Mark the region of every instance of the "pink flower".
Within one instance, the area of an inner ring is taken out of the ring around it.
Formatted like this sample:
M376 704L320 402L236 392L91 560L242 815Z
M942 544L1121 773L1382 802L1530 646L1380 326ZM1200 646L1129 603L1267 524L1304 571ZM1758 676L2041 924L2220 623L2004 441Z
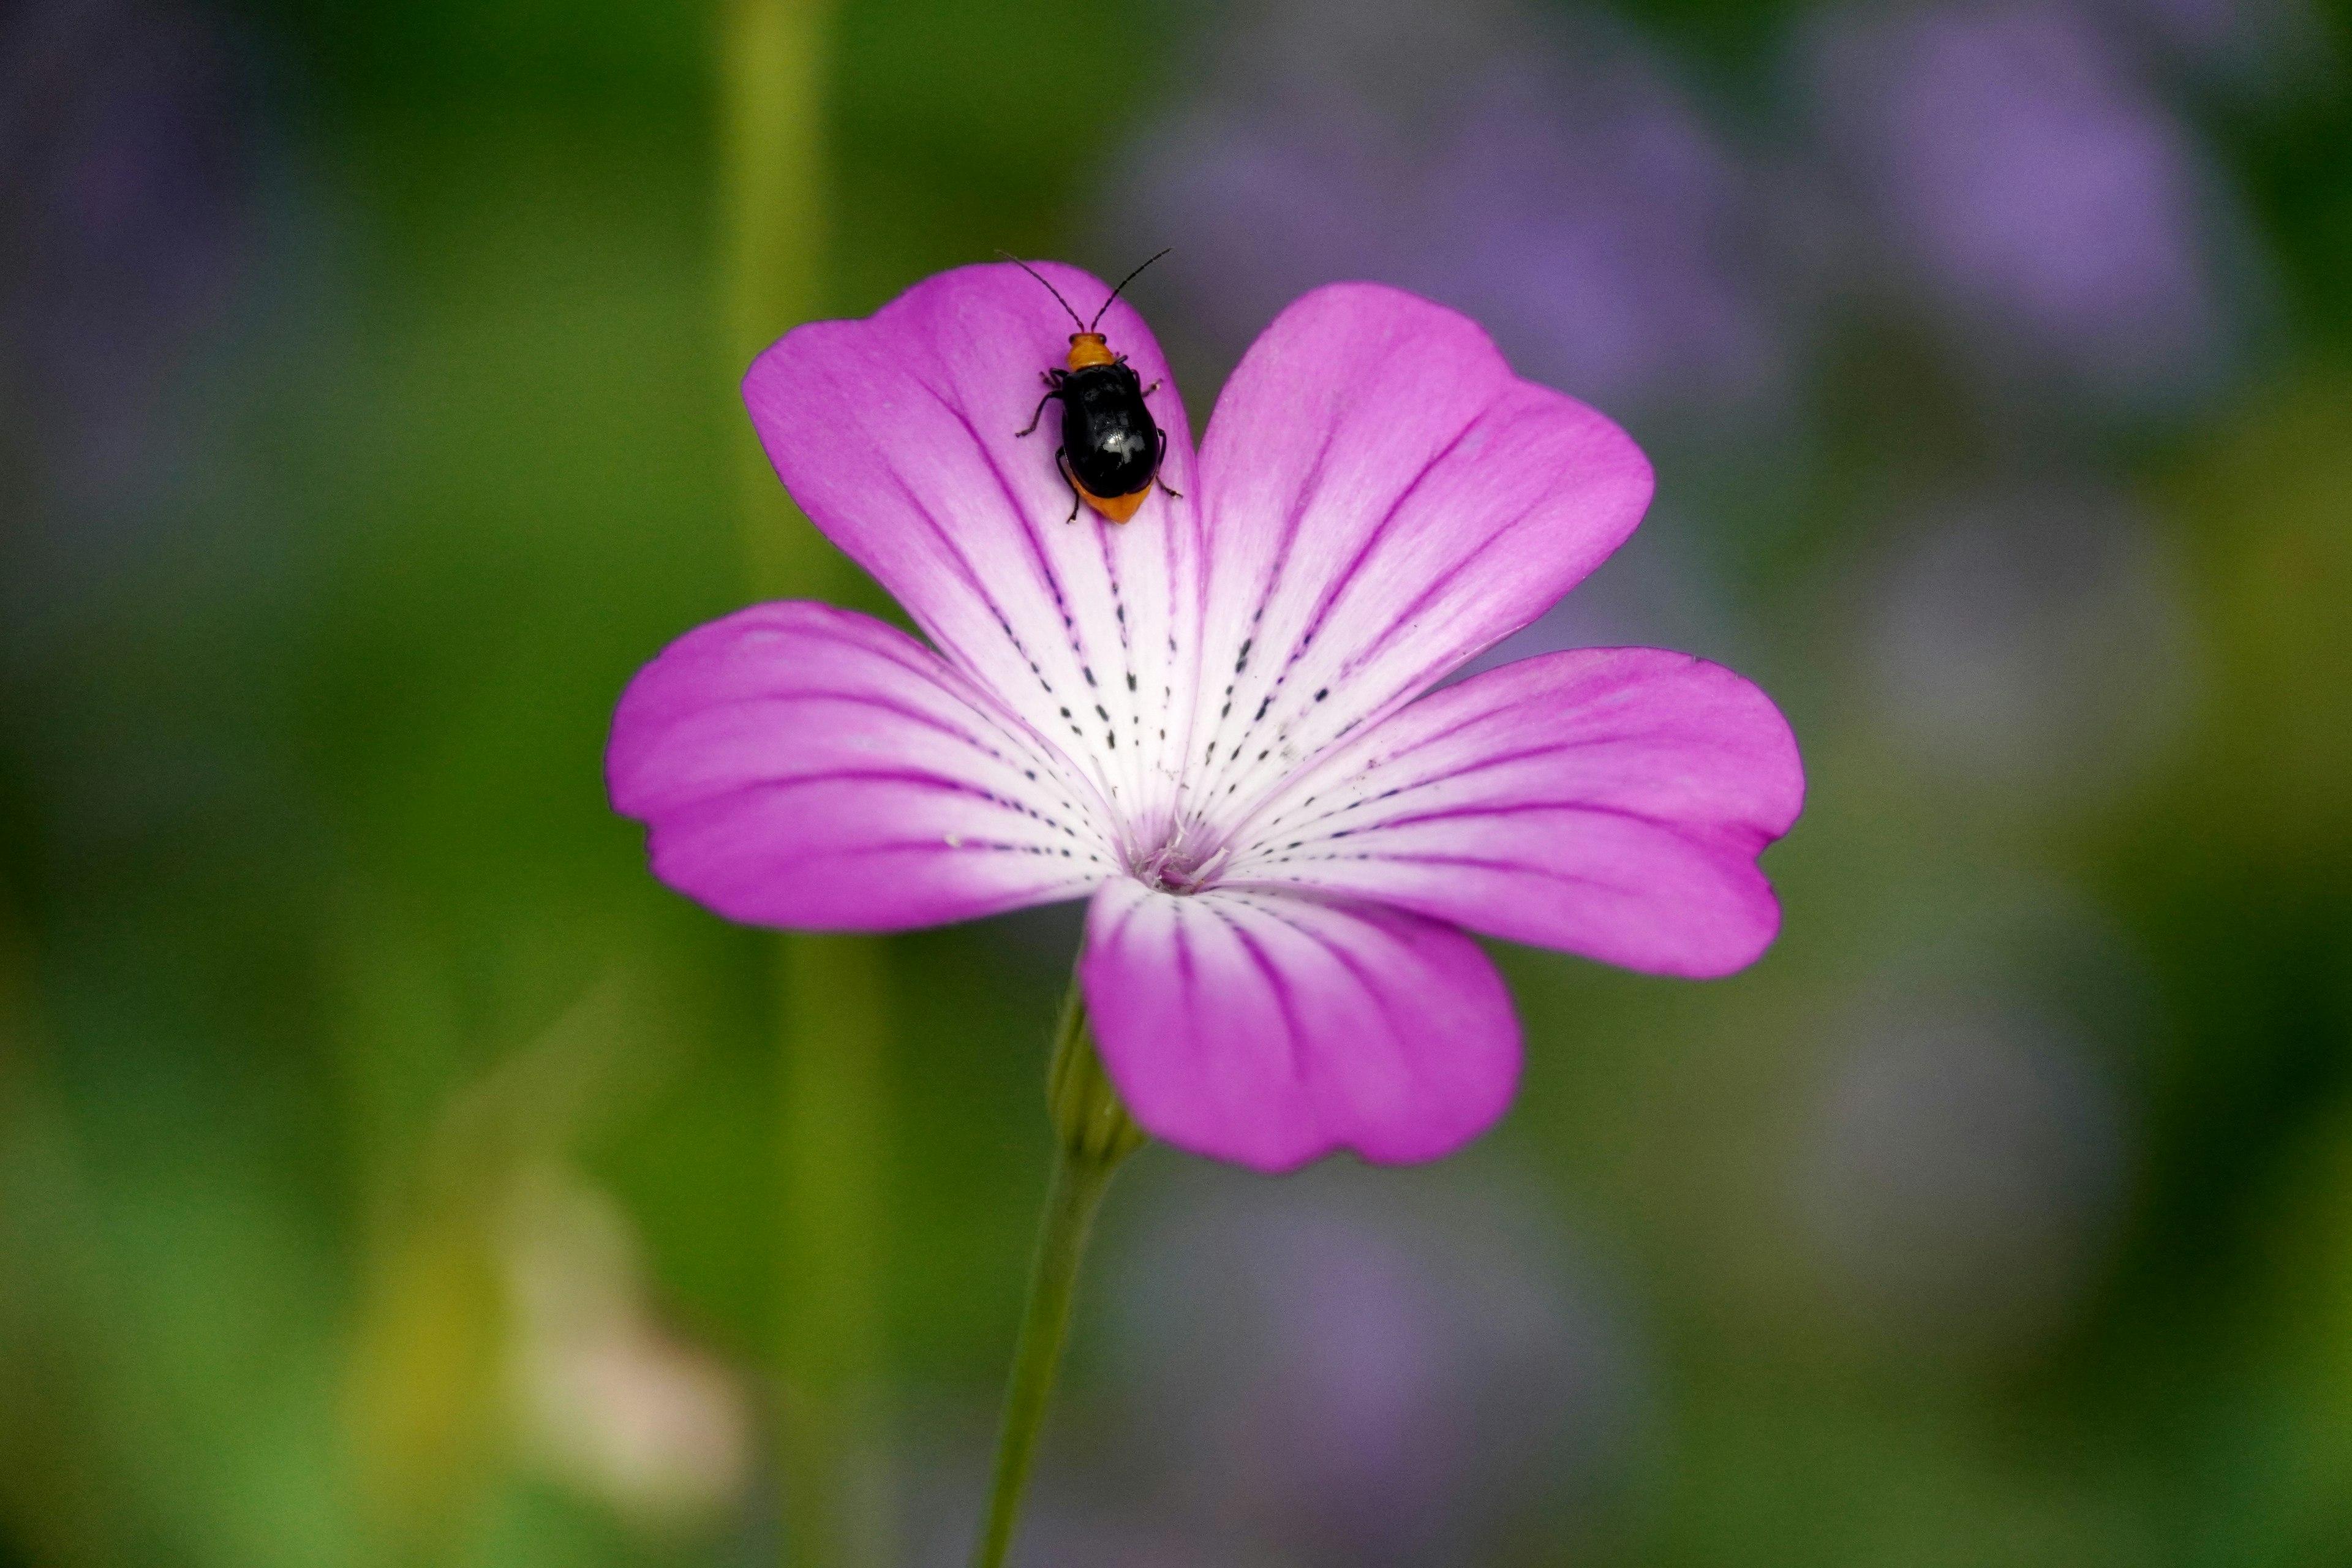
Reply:
M1085 896L1092 900L1080 974L1103 1062L1138 1123L1181 1148L1274 1172L1346 1148L1384 1163L1442 1156L1484 1131L1506 1108L1519 1069L1519 1033L1505 987L1468 930L1663 974L1719 976L1753 962L1776 933L1779 906L1755 859L1797 816L1803 780L1790 729L1766 696L1731 672L1685 655L1638 648L1574 650L1523 660L1420 697L1445 673L1541 613L1631 534L1653 491L1648 462L1617 426L1569 396L1517 379L1472 321L1412 295L1365 284L1326 287L1294 303L1254 345L1225 388L1198 456L1172 385L1154 394L1169 485L1123 527L1070 510L1046 426L1021 440L1045 369L1065 355L1067 319L1043 288L1008 265L931 278L868 320L804 325L761 354L744 383L751 416L786 487L821 530L899 600L932 646L867 617L809 602L757 605L682 637L635 678L618 706L607 769L615 809L648 824L656 875L731 920L792 929L895 931ZM1149 384L1168 372L1139 316L1120 302L1104 329ZM1058 266L1042 269L1075 304L1104 298L1100 281Z

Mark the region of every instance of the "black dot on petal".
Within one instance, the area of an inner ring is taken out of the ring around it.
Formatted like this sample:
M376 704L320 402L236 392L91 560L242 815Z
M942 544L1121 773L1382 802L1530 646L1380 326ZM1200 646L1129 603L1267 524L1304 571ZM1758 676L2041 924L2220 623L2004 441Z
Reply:
M1329 696L1329 689L1326 688L1318 690L1313 700L1319 702L1324 700Z
M1126 676L1126 682L1128 689L1130 692L1136 691L1138 688L1137 677L1131 672Z
M1066 720L1073 717L1070 710L1066 707L1060 708L1060 715Z

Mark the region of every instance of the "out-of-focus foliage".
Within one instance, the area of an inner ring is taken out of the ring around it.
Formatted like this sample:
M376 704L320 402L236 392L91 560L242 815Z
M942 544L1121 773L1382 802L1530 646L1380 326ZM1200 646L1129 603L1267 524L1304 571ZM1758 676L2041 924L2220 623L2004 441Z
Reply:
M2310 1563L2352 1553L2352 18L2316 0L2000 0L1140 5L844 0L830 78L831 305L847 314L1000 246L1119 271L1163 243L1178 251L1138 287L1195 413L1271 310L1333 276L1381 277L1471 310L1519 363L1619 415L1659 461L1661 501L1635 543L1513 647L1653 640L1731 661L1783 700L1807 748L1809 816L1767 862L1787 900L1783 941L1751 973L1700 987L1507 952L1531 1047L1518 1108L1486 1143L1442 1169L1246 1180L1155 1150L1116 1189L1037 1501L1031 1560L1163 1563ZM603 798L599 755L613 696L665 639L742 601L717 234L717 14L688 5L17 0L0 38L0 1564L720 1563L774 1554L772 1350L794 1304L772 1274L779 1117L766 946L664 893ZM1076 923L1052 911L893 942L897 1038L884 1069L885 1489L898 1561L954 1563L970 1521L1044 1172L1043 1051Z

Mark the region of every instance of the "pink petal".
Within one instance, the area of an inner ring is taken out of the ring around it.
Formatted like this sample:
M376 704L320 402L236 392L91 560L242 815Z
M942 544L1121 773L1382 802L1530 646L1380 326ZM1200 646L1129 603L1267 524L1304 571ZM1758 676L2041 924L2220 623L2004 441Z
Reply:
M1517 1083L1520 1036L1505 987L1481 949L1459 931L1398 910L1278 894L1224 889L1187 896L1152 890L1131 878L1106 881L1092 903L1080 973L1105 1066L1138 1122L1157 1137L1195 1152L1275 1173L1345 1148L1381 1163L1438 1158L1476 1136L1502 1113Z
M1396 289L1352 283L1321 289L1291 306L1252 347L1220 397L1201 456L1202 506L1209 555L1201 697L1187 762L1201 774L1196 798L1246 806L1297 764L1536 617L1617 547L1636 526L1653 490L1650 465L1622 429L1572 397L1517 379L1482 331L1460 314Z
M1187 500L1155 493L1127 525L1112 525L1087 509L1067 522L1073 495L1055 467L1058 403L1028 438L1015 438L1039 405L1042 371L1065 364L1072 322L1044 287L1013 265L966 268L925 280L870 319L800 327L759 357L743 383L751 418L784 485L824 532L883 584L949 659L1081 763L1126 821L1165 813L1175 788L1172 771L1156 763L1179 715L1189 716L1197 641L1199 533L1189 424L1158 346L1138 315L1121 300L1105 314L1101 330L1154 392L1149 404L1169 439L1162 477ZM1109 291L1104 283L1066 266L1038 264L1072 306L1090 315Z
M992 700L912 638L872 618L815 604L755 605L681 637L636 676L619 702L606 769L614 809L648 824L653 870L664 882L734 921L794 929L884 931L926 926L1085 894L1116 867L1103 815L1087 784Z
M1640 971L1699 977L1729 973L1757 959L1778 931L1779 905L1755 858L1795 821L1804 795L1802 770L1788 723L1760 690L1728 670L1685 655L1643 648L1582 649L1529 658L1481 674L1409 706L1294 779L1244 830L1245 842L1219 881L1380 900L1494 935L1576 952Z

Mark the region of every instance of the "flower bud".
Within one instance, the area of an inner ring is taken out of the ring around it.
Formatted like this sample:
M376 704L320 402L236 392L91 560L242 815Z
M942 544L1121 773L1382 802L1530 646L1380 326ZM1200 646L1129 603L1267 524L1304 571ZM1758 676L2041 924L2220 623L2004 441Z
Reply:
M1093 1041L1081 989L1074 983L1066 1003L1048 1076L1047 1095L1049 1114L1064 1151L1073 1159L1113 1167L1143 1145L1148 1137L1131 1119L1102 1067Z

